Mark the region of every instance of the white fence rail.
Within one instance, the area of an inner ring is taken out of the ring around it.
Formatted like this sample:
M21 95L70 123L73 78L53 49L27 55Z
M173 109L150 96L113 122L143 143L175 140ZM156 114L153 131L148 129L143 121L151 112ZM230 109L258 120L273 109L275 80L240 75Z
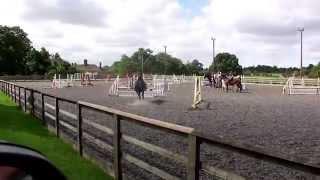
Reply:
M271 78L255 77L248 77L242 76L242 82L246 84L254 84L265 85L278 86L282 86L286 84L284 83L286 83L288 79L286 78Z
M319 78L317 79L295 79L294 77L290 77L284 86L283 89L283 94L294 95L319 95L320 93L320 82Z

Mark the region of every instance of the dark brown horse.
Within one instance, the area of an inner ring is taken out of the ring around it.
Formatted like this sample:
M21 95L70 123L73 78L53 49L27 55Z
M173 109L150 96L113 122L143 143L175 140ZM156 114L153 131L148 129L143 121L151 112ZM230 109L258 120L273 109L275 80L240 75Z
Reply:
M213 79L213 75L209 72L210 73L206 73L204 77L205 78L207 78L209 82L209 86L212 87L212 86L215 87L216 83L214 77Z
M233 77L229 78L225 76L222 78L225 85L226 91L230 90L229 89L229 86L233 86L231 87L235 86L237 87L237 91L241 92L243 90L242 86L241 79L240 77Z
M138 79L135 83L135 87L134 88L138 96L139 100L141 100L141 98L144 99L144 93L147 89L147 86L144 80L143 81L143 76L141 75L139 75Z

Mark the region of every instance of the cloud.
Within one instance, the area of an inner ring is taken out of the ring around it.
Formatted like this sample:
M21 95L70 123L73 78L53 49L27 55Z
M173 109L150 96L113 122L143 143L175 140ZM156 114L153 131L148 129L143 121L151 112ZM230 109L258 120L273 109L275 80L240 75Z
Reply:
M163 46L167 45L167 52L186 61L194 59L198 59L206 65L210 65L212 61L212 45L211 36L216 37L216 54L220 52L229 52L237 55L241 64L245 66L263 64L286 66L299 66L300 46L300 37L296 29L301 26L305 27L304 38L304 54L305 64L319 62L320 19L319 0L310 0L306 1L296 0L243 0L239 1L231 0L212 0L193 6L196 0L189 0L187 4L181 0L159 0L155 1L145 0L82 0L78 1L68 0L12 0L0 2L0 24L9 25L19 25L27 32L37 48L44 46L52 52L58 52L69 61L82 63L84 57L92 63L97 63L102 60L104 65L109 65L120 58L123 53L129 55L140 47L150 48L156 53L164 50Z
M275 36L280 36L282 37L287 36L291 36L291 34L296 30L292 28L294 27L292 23L268 21L262 19L250 18L245 18L237 22L236 26L237 30L241 33L249 34L259 36L266 36L270 37Z
M51 39L51 38L55 39L59 39L64 37L64 33L60 31L56 31L51 29L47 29L43 34L44 38L48 38Z
M135 48L142 47L148 47L149 43L148 42L144 37L136 35L123 35L125 36L111 37L105 37L97 36L96 41L96 42L111 48L114 47L137 47Z
M48 1L36 0L27 0L26 2L27 8L23 16L25 20L45 21L50 20L54 20L58 21L62 23L78 25L93 26L101 26L105 25L106 11L97 4L93 1L81 0L76 1L72 0L56 0L54 1L50 0L50 4Z

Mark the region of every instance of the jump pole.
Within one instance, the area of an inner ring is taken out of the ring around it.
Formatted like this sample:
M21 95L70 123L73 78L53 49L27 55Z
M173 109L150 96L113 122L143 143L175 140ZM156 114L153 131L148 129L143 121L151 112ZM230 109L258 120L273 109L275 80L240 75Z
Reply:
M200 104L202 100L201 87L201 77L199 76L195 76L195 81L194 94L192 107L195 108L193 109L197 108L198 104Z

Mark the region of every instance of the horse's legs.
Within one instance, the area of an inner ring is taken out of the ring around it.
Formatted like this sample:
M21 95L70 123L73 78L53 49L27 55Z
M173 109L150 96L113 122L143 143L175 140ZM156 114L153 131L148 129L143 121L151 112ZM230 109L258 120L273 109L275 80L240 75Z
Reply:
M141 92L142 98L143 100L144 98L144 91Z

